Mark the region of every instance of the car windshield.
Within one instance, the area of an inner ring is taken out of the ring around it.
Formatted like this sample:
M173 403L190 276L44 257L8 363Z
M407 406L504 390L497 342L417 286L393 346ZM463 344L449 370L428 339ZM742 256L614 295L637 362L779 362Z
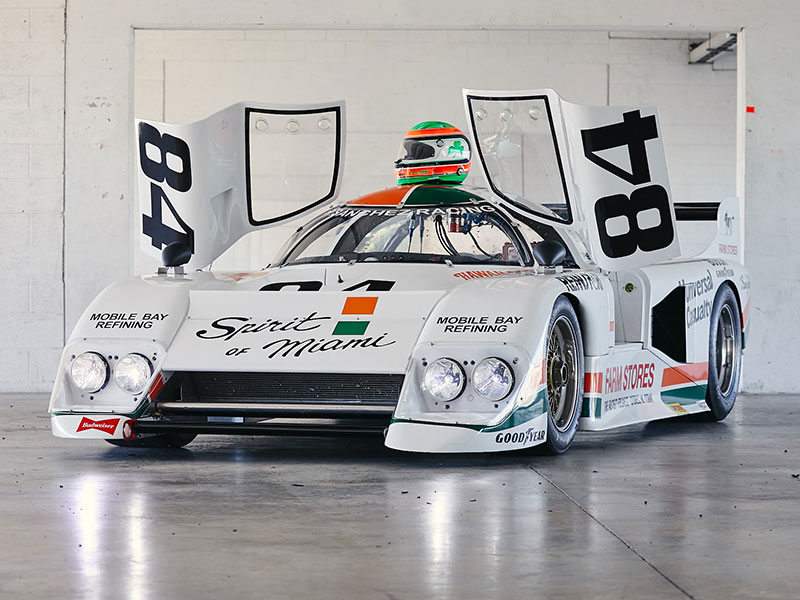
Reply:
M517 235L507 220L494 206L481 204L437 207L413 206L401 209L385 209L344 207L331 210L299 240L280 261L281 264L298 264L314 262L364 261L449 262L460 264L521 264Z

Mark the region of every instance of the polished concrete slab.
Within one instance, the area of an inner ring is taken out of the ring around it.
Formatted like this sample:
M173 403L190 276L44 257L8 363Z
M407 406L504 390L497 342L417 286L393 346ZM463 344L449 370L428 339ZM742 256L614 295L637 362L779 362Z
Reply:
M0 396L0 598L160 599L169 598L459 598L792 598L800 596L800 419L799 396L742 396L728 419L720 424L673 420L604 433L581 433L568 453L557 458L517 453L494 455L413 455L386 450L379 439L330 439L205 437L180 450L129 450L94 441L59 440L50 436L44 396Z

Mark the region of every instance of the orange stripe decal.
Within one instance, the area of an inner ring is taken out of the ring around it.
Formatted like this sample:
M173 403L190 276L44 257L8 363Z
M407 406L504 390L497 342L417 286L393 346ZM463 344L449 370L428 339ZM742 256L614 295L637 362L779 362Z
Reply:
M602 391L603 372L586 372L584 379L584 393L591 393L600 394Z
M700 382L708 380L708 362L698 363L688 364L677 367L672 367L664 369L662 377L662 387L666 387L683 384Z
M155 400L163 387L165 383L163 376L160 370L152 383L148 393L150 400Z
M386 206L397 206L409 190L407 186L403 187L391 188L363 196L348 203L348 205Z
M366 315L371 315L374 313L378 299L378 297L347 297L341 314Z
M454 127L450 127L448 128L424 129L408 131L406 138L407 137L433 137L442 135L457 134L463 134L460 130Z

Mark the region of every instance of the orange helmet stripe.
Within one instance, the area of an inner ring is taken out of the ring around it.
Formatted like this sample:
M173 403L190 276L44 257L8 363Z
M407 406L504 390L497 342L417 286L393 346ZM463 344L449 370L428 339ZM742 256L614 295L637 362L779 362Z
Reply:
M412 137L433 137L443 135L451 135L453 134L464 135L462 131L454 127L447 128L426 129L418 130L410 130L406 135L407 138Z
M435 175L452 174L457 173L460 167L464 173L469 173L470 163L464 163L460 164L441 165L432 167L428 166L414 167L404 167L396 170L396 172L403 169L405 172L402 176L406 177L437 176Z

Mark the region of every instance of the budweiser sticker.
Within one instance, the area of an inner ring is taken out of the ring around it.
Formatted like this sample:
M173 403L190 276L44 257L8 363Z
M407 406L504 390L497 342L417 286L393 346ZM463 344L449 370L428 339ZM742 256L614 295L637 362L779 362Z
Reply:
M120 420L119 418L110 419L97 421L84 417L81 421L77 429L77 432L94 429L104 431L112 436Z

